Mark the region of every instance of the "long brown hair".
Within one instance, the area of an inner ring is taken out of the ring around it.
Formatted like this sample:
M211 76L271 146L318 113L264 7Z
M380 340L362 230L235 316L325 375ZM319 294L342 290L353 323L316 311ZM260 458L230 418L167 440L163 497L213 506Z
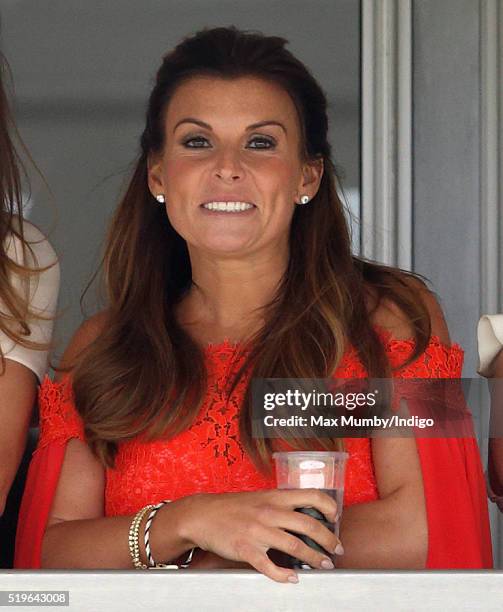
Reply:
M0 296L3 306L0 310L0 330L16 343L30 349L47 350L50 346L45 343L35 342L29 338L31 333L29 322L37 319L46 320L50 318L33 311L30 306L30 296L31 278L53 266L39 267L31 242L25 236L22 205L22 177L26 177L24 166L14 142L15 138L19 146L26 151L15 127L4 83L10 79L10 70L4 57L0 52ZM22 251L21 262L15 261L9 257L7 246L8 240L16 239ZM2 373L4 369L4 356L0 349ZM12 280L14 276L19 280L18 287L13 286Z
M177 86L190 76L211 75L221 79L254 76L276 82L290 94L299 115L305 159L322 158L325 170L318 192L309 205L296 207L290 231L290 255L286 273L273 300L265 307L266 323L249 344L245 363L229 385L234 388L241 376L260 378L323 378L332 376L348 343L354 347L370 376L385 376L390 371L382 341L371 324L368 309L368 293L393 300L411 322L417 342L411 360L425 350L430 334L430 321L425 306L417 301L404 272L353 257L344 209L336 190L335 173L328 141L327 101L322 90L305 66L285 48L285 39L228 28L207 29L185 39L163 59L148 105L145 129L141 138L141 150L129 186L110 224L104 258L104 278L109 297L107 323L99 337L85 350L73 372L73 389L77 407L84 420L89 444L106 465L113 465L118 443L145 432L149 437L172 436L191 426L206 389L205 365L201 349L179 324L174 313L175 306L191 287L191 265L185 240L173 229L163 208L158 206L147 185L148 156L163 149L165 110ZM251 394L249 384L240 414L240 430L243 445L257 466L267 471L272 447L269 440L254 439L251 434ZM338 441L320 440L323 447L338 448Z

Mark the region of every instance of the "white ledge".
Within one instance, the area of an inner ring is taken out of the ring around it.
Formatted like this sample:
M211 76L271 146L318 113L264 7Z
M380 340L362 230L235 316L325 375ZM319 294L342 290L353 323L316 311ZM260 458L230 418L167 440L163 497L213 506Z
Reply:
M163 610L217 612L228 611L302 611L306 610L340 612L347 610L367 612L371 610L433 610L452 611L471 610L501 610L503 586L503 571L444 571L434 572L390 571L299 571L299 584L278 584L253 571L230 570L226 571L109 571L6 571L0 572L0 590L64 590L70 592L70 606L63 609L83 612L104 610L108 612L119 611Z

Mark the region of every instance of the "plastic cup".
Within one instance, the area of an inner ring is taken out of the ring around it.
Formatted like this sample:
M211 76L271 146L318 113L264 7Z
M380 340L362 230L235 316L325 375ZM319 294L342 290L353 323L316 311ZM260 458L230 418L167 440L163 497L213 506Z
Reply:
M317 451L296 451L294 452L277 452L273 454L276 470L277 488L282 489L296 489L309 488L320 489L335 500L338 508L335 523L328 522L323 514L315 508L296 508L296 511L306 514L321 521L328 528L338 536L343 506L345 470L347 460L349 455L345 452ZM312 569L303 562L279 551L275 551L270 556L274 562L285 567L292 567L298 569ZM309 546L331 558L335 566L335 557L326 551L311 539L306 536L293 533Z

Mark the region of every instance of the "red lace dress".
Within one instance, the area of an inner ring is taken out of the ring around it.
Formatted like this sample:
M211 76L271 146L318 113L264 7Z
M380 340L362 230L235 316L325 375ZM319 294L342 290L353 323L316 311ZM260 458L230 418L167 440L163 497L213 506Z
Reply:
M208 392L196 420L189 429L168 440L146 441L138 438L120 445L114 469L106 470L105 511L106 516L131 515L147 504L166 499L174 499L200 492L215 493L275 488L275 479L259 473L241 447L238 428L238 414L246 382L240 383L229 397L225 392L230 372L245 358L236 346L225 343L206 348L205 355L208 372ZM429 529L429 548L427 568L471 568L492 567L490 536L484 483L476 441L472 438L416 439L422 468ZM40 568L41 543L64 456L66 442L73 437L85 441L82 422L75 408L68 379L56 384L46 377L40 389L40 439L31 464L21 510L17 535L15 568ZM377 500L379 496L373 468L370 439L347 438L344 443L349 455L346 473L345 506ZM460 377L463 355L459 346L446 347L433 337L424 354L411 365L396 371L396 376L407 378L427 378ZM410 355L414 345L412 341L398 341L383 337L391 364L398 367ZM340 378L358 378L366 375L355 351L349 349L334 376Z

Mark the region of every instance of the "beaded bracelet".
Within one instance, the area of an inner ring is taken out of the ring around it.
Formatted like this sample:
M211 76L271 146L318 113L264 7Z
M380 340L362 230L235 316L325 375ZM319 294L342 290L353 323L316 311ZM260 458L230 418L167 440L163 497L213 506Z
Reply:
M153 558L150 546L150 529L153 521L159 509L166 504L171 502L171 500L164 500L152 507L145 526L144 540L145 542L145 548L149 569L155 568L164 569L176 569L189 567L196 548L192 548L185 559L180 565L163 563L156 563Z
M138 511L132 521L129 531L128 544L129 542L129 549L133 565L137 569L148 569L147 565L143 564L140 558L139 531L142 520L149 510L153 509L155 505L147 505Z

